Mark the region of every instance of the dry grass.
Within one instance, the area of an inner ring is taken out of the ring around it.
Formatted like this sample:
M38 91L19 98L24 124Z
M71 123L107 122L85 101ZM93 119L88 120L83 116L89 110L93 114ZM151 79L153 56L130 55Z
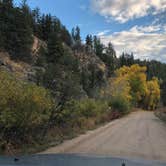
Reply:
M2 67L9 71L14 73L17 77L18 78L22 79L26 79L27 77L27 73L30 71L31 67L30 65L24 62L19 61L15 61L11 59L8 53L4 52L0 52L0 60L3 64Z

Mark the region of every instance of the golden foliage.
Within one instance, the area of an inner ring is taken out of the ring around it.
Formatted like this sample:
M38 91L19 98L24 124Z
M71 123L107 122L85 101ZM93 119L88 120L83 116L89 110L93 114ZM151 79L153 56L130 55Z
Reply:
M132 101L133 104L135 104L135 106L140 106L145 107L148 109L155 109L157 106L160 99L160 89L159 82L157 78L153 78L151 81L147 81L147 79L146 72L147 68L143 66L143 67L136 64L129 67L125 66L119 69L115 72L116 76L114 79L111 79L110 84L110 94L113 96L121 96L128 100L128 101Z
M154 77L152 80L147 82L147 90L145 100L145 106L149 109L155 110L153 109L155 109L157 105L160 100L160 88L158 79Z

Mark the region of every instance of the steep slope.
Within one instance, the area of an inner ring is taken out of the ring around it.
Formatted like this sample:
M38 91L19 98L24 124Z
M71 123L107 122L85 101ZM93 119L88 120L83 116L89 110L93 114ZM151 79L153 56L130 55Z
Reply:
M28 74L31 70L32 66L27 63L20 61L15 61L11 59L9 54L6 52L0 52L0 66L1 68L6 70L15 74L18 78L27 80L28 76Z
M74 51L74 56L79 59L81 66L82 67L89 66L87 65L93 64L97 66L95 67L102 71L106 74L107 70L106 66L102 60L93 53L86 53L85 51L81 52L76 51L75 53Z
M6 52L0 52L0 67L8 71L13 73L20 79L21 79L29 81L36 82L36 73L40 70L44 71L45 70L43 67L36 65L36 60L42 56L40 53L40 48L44 48L47 49L47 46L45 42L41 40L34 36L34 41L32 47L32 63L28 63L18 60L17 61L10 58L12 57ZM90 89L95 88L102 85L106 82L107 78L107 68L105 64L101 61L99 57L98 57L93 53L87 53L84 48L84 50L80 51L74 51L69 47L65 44L63 44L64 50L65 50L67 55L71 57L76 58L78 61L80 76L83 71L87 74L89 73L88 79L94 75L96 80L101 80L98 82L101 82L100 85L96 85L95 81L93 87L89 87ZM64 65L65 67L65 64L61 64Z
M39 52L41 47L46 48L47 47L46 43L35 36L34 37L34 41L32 47L32 55L34 59L35 57L35 59L39 56Z

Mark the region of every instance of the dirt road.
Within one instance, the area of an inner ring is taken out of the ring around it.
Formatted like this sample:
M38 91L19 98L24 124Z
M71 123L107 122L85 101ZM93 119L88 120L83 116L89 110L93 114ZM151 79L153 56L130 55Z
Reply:
M140 112L135 112L126 117L114 121L108 124L93 131L90 131L85 134L78 137L74 139L67 141L60 145L49 149L42 153L48 154L53 153L61 153L88 154L107 155L117 157L133 157L146 159L161 160L166 161L166 124L161 121L151 112L147 112L139 111Z

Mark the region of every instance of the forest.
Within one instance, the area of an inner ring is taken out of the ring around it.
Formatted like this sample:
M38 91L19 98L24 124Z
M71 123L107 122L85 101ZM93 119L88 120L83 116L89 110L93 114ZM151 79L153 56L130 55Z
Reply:
M7 52L10 56L11 60L16 62L23 62L31 66L35 73L32 80L31 76L24 80L20 78L12 72L6 69L0 65L0 153L9 153L9 149L21 153L28 153L34 151L39 151L46 148L50 142L57 142L57 144L67 138L69 138L86 130L95 128L95 127L127 114L136 108L139 108L154 112L157 108L166 106L166 64L155 60L145 60L135 59L133 53L122 53L118 56L111 40L108 45L104 45L101 41L99 37L88 34L84 43L81 37L80 27L74 27L70 33L58 18L49 14L42 14L39 8L31 9L24 0L20 6L15 6L12 0L0 0L0 52ZM33 52L32 49L34 42L34 37L42 43L37 51Z

